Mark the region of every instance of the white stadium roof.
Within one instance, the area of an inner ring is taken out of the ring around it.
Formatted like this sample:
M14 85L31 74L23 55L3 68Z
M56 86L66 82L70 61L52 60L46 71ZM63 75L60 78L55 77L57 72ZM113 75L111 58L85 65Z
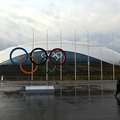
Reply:
M89 53L89 56L100 60L102 59L102 61L112 64L113 64L113 61L115 65L120 65L120 54L117 52L112 50L105 47L103 47L96 45L89 45L89 48L87 44L83 44L79 42L76 42L76 46L75 48L75 43L70 41L62 41L62 45L60 42L61 41L48 41L48 45L46 42L46 41L44 42L38 42L34 43L34 47L32 44L33 43L25 44L18 46L10 47L1 51L0 52L0 65L3 61L4 62L10 59L9 57L11 50L17 47L22 47L26 49L29 54L33 48L38 48L36 47L42 48L46 50L51 50L55 48L61 48L65 51L74 52L76 51L76 53L80 53L84 55L88 55ZM16 57L23 54L24 52L21 50L17 50L12 56L12 57Z

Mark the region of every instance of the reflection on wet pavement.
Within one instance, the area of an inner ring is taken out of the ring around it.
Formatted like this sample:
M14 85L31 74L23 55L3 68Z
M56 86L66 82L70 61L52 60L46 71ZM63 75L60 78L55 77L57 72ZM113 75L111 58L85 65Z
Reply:
M73 96L64 96L44 95L26 95L22 96L15 94L5 95L7 94L0 93L0 120L119 120L120 118L120 98L114 98L113 94L108 94L103 96L99 95L95 95L87 96L89 95Z

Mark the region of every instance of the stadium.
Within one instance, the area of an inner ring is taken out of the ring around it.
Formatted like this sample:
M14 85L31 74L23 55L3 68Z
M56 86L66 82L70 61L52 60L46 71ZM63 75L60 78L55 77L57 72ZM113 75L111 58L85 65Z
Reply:
M85 80L89 79L94 80L100 80L102 75L102 79L105 80L117 79L119 77L120 69L119 71L120 61L120 54L117 52L102 46L89 44L84 44L80 42L66 41L61 41L63 42L57 41L50 41L46 42L37 42L33 44L32 43L20 45L21 46L16 46L10 47L1 51L0 52L0 74L2 77L3 75L5 79L13 79L13 76L15 80L21 79L30 79L30 75L24 73L20 70L19 66L14 65L11 61L10 58L10 53L14 48L21 47L25 49L28 53L29 55L33 48L42 48L47 51L48 55L52 49L56 48L60 48L65 51L66 55L66 60L64 64L56 67L56 70L50 74L47 74L49 80L60 80L61 76L63 80ZM21 59L25 56L25 52L21 50L16 50L12 55L12 59L17 63L19 63ZM33 75L35 81L36 80L45 80L46 78L46 74L45 72L41 72L39 68ZM45 54L43 52L39 50L40 51L35 50L37 51L34 51L34 57L38 59L39 62ZM59 61L64 56L59 52L61 51L57 51L52 56L54 59ZM31 60L27 60L29 61L24 65L24 69L25 69L30 72L32 65ZM52 64L48 64L48 69L52 69L54 67ZM43 68L46 69L46 63ZM35 65L32 66L35 67Z

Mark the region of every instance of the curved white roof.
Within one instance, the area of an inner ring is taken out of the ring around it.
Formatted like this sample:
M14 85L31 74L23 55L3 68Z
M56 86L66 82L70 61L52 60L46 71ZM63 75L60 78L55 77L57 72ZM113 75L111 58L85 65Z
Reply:
M18 46L10 47L1 51L0 52L0 64L5 61L9 60L9 57L11 50L17 47L22 47L26 49L28 53L31 52L32 48L40 47L40 48L44 48L46 50L51 50L58 47L63 49L65 51L75 52L76 51L76 53L80 53L86 55L88 55L94 58L101 60L102 57L102 61L104 61L108 63L113 64L113 60L115 65L120 65L120 55L119 53L105 47L104 47L89 45L89 48L88 45L80 43L81 42L76 42L76 50L75 49L75 43L70 41L62 41L62 45L60 42L61 41L48 41L48 45L46 44L46 40L45 42L38 42L34 43L34 47L33 46L30 42L30 44L25 44ZM16 57L23 54L23 51L21 50L17 50L12 56L12 57Z

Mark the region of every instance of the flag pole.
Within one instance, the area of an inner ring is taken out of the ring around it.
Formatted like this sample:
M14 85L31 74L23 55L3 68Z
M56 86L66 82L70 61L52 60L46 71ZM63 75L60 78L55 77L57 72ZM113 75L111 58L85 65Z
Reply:
M113 82L114 84L115 76L115 68L114 59L115 61L114 56L114 49L115 51L114 47L115 49L114 44L114 33L112 31L112 39L113 47L112 45L113 49ZM115 88L114 90L114 95L115 93Z
M101 39L102 36L100 31L100 45L101 43L100 47L101 59L101 78L100 76L101 83L101 87L102 97L103 95L103 62L102 58L103 60L102 49L102 37Z
M76 29L74 32L74 36L75 48L74 60L75 64L75 97L77 95L76 88L76 79L77 81L76 74Z
M47 28L46 35L46 46L47 56L48 54L48 30ZM46 62L46 71L48 71L48 59ZM48 86L48 74L46 72L46 80Z
M88 91L90 97L90 63L89 50L89 32L87 30L87 37L88 49Z
M62 28L60 31L60 47L62 50ZM63 76L62 75L62 65L60 65L60 80L62 81ZM60 61L62 62L62 57L61 55Z
M62 72L62 65L60 65L60 94L62 97L62 81L63 77ZM60 31L60 47L62 50L62 28ZM60 62L62 62L62 57L61 55Z
M115 71L114 58L114 33L112 31L112 36L113 48L113 80L115 80Z
M34 49L34 27L33 29L33 38L32 45L32 49ZM33 81L33 72L31 75L31 81ZM32 62L31 66L32 72L33 70L33 64Z

